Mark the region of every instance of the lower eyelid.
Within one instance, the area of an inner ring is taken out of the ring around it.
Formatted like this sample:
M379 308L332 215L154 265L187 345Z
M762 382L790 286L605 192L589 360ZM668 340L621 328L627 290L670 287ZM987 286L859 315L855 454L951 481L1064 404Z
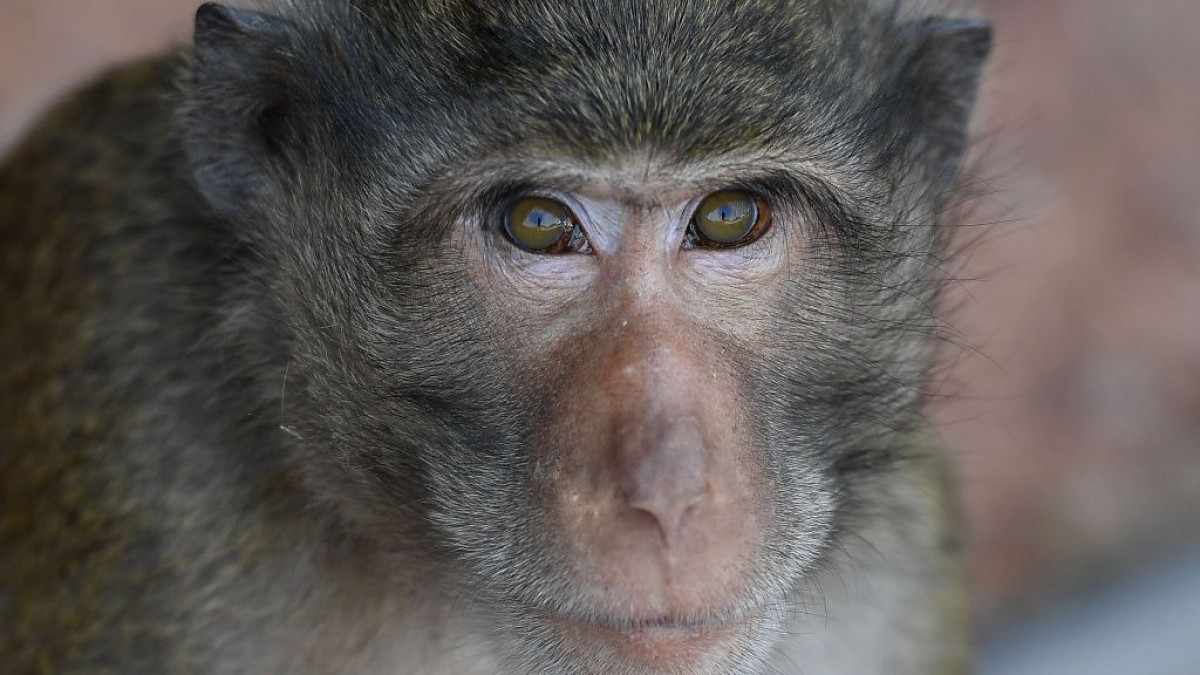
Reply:
M686 249L688 253L693 254L698 258L705 257L713 259L716 264L723 267L731 265L756 265L759 261L766 263L772 257L782 256L781 248L787 245L786 234L780 224L772 223L758 238L746 244L727 247L706 247L702 246Z
M521 260L505 260L503 274L511 284L524 289L540 288L544 293L568 286L576 286L582 280L589 276L589 267L567 256L542 256L537 258L527 257Z

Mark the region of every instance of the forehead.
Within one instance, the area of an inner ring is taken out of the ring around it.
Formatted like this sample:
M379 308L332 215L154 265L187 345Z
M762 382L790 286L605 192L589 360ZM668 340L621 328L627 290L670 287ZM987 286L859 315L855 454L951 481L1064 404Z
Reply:
M439 81L440 95L458 96L450 106L484 124L494 144L544 144L601 159L640 150L683 156L718 154L732 147L768 146L796 132L798 126L816 126L821 99L840 94L826 82L835 60L850 53L847 34L842 29L855 3L808 0L637 0L509 0L494 3L428 0L423 15L408 16L412 2L369 3L375 28L383 31L401 66Z
M507 33L511 57L506 66L514 77L501 77L493 82L497 95L508 95L514 110L533 132L591 153L652 147L662 152L687 150L717 152L730 145L752 143L779 127L788 116L787 83L800 76L796 35L781 29L790 22L770 21L753 2L719 8L712 2L595 4L576 2L555 18L545 11L524 14L514 8L504 19L521 28L515 34Z

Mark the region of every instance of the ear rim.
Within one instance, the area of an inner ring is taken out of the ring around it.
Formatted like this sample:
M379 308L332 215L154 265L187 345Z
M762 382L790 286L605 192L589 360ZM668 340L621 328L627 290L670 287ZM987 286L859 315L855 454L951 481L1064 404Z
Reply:
M259 117L285 98L286 83L271 66L290 41L296 25L284 18L207 1L196 10L193 48L182 81L183 99L179 122L183 146L197 186L215 210L223 216L240 216L252 211L255 201L269 184L267 173L271 168L265 158L270 147L256 142L255 126Z
M901 152L910 166L923 166L930 181L951 192L959 180L963 159L967 152L970 129L977 107L978 96L994 42L994 28L987 19L934 15L908 21L900 26L902 38L908 42L910 51L890 85L909 97L906 110L892 122L894 138L907 150Z
M196 9L194 20L194 42L197 48L201 49L211 44L208 38L227 38L233 35L242 37L275 35L282 36L295 26L290 21L282 17L230 6L217 2L205 2Z
M960 18L941 16L931 16L914 22L927 47L933 46L943 50L949 49L961 59L972 64L973 68L977 71L983 68L991 54L994 43L994 27L990 21L980 18Z

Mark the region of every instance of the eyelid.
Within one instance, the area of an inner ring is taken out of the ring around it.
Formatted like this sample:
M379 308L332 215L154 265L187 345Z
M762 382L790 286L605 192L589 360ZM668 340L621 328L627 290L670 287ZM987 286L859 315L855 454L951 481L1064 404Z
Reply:
M495 191L497 195L487 212L497 212L487 220L491 223L502 223L509 210L522 199L531 198L540 198L559 202L565 205L581 226L587 219L586 212L582 205L566 192L558 190L524 184L519 184Z

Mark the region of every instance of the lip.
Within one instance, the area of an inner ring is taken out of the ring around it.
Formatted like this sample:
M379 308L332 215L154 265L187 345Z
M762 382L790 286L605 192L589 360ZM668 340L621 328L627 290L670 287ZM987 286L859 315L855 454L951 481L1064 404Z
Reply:
M713 619L701 621L682 621L666 618L651 620L622 620L610 619L592 620L554 613L549 620L561 630L585 642L601 644L624 660L658 665L699 660L729 643L743 625L743 621L734 619Z

